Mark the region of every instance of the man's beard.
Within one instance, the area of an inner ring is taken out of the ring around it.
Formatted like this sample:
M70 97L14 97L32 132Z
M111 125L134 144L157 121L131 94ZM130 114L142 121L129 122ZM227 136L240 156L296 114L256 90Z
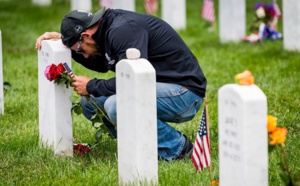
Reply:
M96 43L90 44L92 43L88 43L87 45L93 48L94 50L95 48L95 53L92 55L98 55L102 56L101 50L100 46Z
M102 55L100 46L99 45L95 43L94 46L95 44L96 51L95 55Z

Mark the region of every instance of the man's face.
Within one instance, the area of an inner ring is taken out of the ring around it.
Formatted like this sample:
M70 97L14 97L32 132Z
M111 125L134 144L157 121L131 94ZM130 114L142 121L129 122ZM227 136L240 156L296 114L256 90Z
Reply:
M86 58L87 58L93 55L99 55L100 53L100 48L94 40L90 37L84 37L84 36L80 38L79 41L74 44L71 48L72 50L76 51L76 52L81 54Z

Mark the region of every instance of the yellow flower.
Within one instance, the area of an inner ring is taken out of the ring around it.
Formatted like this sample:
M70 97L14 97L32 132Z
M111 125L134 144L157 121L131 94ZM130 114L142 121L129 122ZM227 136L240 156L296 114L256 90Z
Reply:
M275 130L277 125L277 117L273 117L272 115L268 115L267 118L267 125L268 133L269 133Z
M272 145L275 145L280 144L284 142L285 142L287 133L287 128L282 128L278 127L274 130L273 131L273 132L269 134L269 136L271 139L270 143L268 144Z
M211 182L211 186L218 185L219 185L219 181L217 180L212 180Z
M249 70L245 70L244 72L240 73L235 76L235 79L239 85L249 85L254 84L254 78L252 74Z

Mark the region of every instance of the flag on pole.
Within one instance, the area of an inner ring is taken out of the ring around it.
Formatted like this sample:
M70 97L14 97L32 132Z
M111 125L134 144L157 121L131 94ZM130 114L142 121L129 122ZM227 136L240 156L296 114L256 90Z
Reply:
M156 0L145 0L144 5L145 9L147 14L155 14L157 12L158 8L158 1Z
M70 76L72 78L74 78L75 77L71 69L66 62L64 63L63 64L63 65Z
M111 8L112 4L112 1L114 0L100 0L100 3L99 3L101 7L110 8Z
M281 16L281 12L279 7L276 1L277 0L273 0L272 4L273 10L274 11L272 15L273 17L271 20L270 28L276 31L277 29L277 25L278 21Z
M200 124L198 129L196 137L192 155L192 161L196 169L196 171L201 170L202 170L206 167L209 167L210 165L210 145L209 136L207 128L207 117L206 108L204 108L201 118Z
M276 0L273 0L273 7L275 11L275 15L277 18L281 17L281 12L279 7L277 3L276 4Z
M215 20L214 5L213 0L205 0L203 1L202 12L202 17L207 20L211 22L214 22Z

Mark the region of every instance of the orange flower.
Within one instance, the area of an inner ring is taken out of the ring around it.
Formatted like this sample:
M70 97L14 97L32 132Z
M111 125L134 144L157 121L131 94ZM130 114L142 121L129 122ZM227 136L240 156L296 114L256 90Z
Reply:
M219 181L217 180L212 180L211 182L211 186L218 185L219 185Z
M249 70L245 70L244 72L240 73L235 76L235 79L239 85L249 85L254 84L254 78L252 74Z
M274 130L273 131L273 132L269 134L269 136L271 139L270 143L268 144L272 145L275 145L283 143L286 139L287 132L287 128L282 128L278 127Z
M275 130L277 125L277 117L273 117L272 115L268 115L267 118L267 125L268 133L269 133Z

